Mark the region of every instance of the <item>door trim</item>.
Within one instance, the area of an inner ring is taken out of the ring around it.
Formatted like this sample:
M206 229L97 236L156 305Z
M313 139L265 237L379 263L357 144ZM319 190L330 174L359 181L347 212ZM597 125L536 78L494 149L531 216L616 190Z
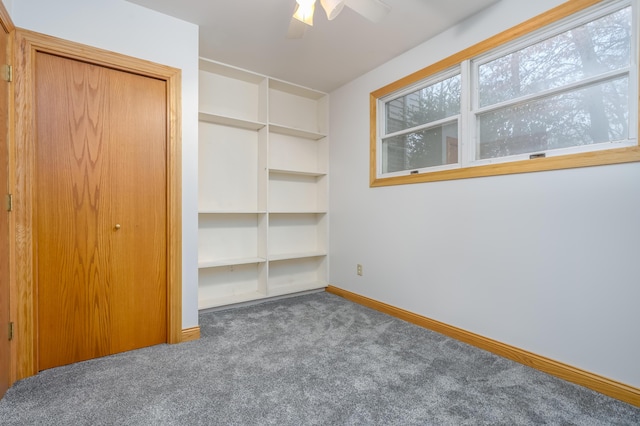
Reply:
M34 95L35 57L38 52L48 53L165 81L167 89L167 152L166 173L167 183L167 343L180 343L182 334L182 291L181 150L181 71L178 69L18 28L15 39L16 50L14 79L15 83L15 143L14 147L15 181L14 199L15 249L14 278L11 289L11 310L15 324L14 343L11 354L12 364L12 382L36 374L39 370L37 348L37 288L34 257L33 212L34 195L32 189L35 173L35 124Z
M4 198L6 193L12 188L12 174L11 165L13 164L11 155L13 143L13 84L0 80L1 84L7 84L6 115L0 116L0 120L5 120L7 125L6 146L0 147L6 154L6 161L0 165L6 175L8 187L0 189L0 198ZM3 311L0 315L3 321L0 327L6 327L4 320L12 321L10 305L11 301L11 278L13 271L12 259L14 259L12 240L12 225L13 217L9 212L8 217L8 231L6 235L0 236L3 240L3 244L8 243L7 260L8 268L7 275L0 277L0 281L7 278L8 282L2 284L2 292L0 296L8 299L0 304ZM12 385L11 364L12 357L11 352L12 342L7 339L9 333L3 331L0 335L2 339L2 355L6 354L8 359L1 359L1 375L3 383L0 383L0 397L1 399L8 387ZM7 36L6 56L6 63L12 65L13 57L13 42L15 27L4 4L0 1L0 31Z

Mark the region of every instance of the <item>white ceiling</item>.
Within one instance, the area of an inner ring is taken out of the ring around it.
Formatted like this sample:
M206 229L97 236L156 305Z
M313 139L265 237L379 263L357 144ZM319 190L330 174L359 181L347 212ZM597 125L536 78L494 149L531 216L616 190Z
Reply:
M309 27L303 39L288 39L286 35L295 6L295 0L127 0L133 3L200 25L200 56L319 90L329 92L421 43L499 0L383 0L392 10L380 23L373 24L347 7L333 21L328 21L318 1L316 8L313 27Z

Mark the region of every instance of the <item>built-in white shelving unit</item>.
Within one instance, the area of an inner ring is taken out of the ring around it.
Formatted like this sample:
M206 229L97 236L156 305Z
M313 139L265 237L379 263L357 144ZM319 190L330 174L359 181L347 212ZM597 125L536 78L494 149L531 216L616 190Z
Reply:
M328 210L328 96L320 92L205 59L200 59L199 156L199 308L203 309L321 288L327 286Z

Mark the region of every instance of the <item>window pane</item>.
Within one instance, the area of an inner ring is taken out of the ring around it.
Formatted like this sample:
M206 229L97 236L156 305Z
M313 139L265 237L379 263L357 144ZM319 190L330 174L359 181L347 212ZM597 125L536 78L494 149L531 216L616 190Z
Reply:
M528 47L479 66L479 106L486 106L546 90L555 88L609 71L625 68L630 65L631 19L631 7L621 10Z
M383 162L383 173L389 173L406 170L411 170L448 164L458 163L458 125L456 120L455 122L415 132L388 138L382 142Z
M535 101L501 109L487 113L478 116L480 136L476 157L480 159L494 158L620 140L628 138L628 124L629 116L628 103L629 81L628 76L607 82L597 84Z
M460 108L460 101L461 79L460 74L428 86L388 102L385 103L386 121L386 134L392 133L425 124L459 114Z

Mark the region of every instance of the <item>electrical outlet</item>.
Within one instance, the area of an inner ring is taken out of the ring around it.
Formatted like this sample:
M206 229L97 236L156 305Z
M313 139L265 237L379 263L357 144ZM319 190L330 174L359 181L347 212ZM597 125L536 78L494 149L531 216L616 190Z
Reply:
M361 264L357 264L357 275L362 276L363 274L363 268Z

